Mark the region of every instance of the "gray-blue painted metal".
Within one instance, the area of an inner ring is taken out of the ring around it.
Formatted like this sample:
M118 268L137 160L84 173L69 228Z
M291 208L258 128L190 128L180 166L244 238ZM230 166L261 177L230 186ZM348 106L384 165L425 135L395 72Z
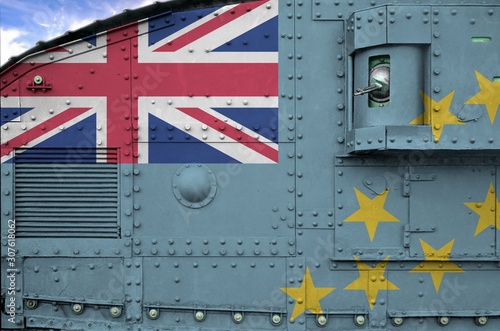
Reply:
M1 176L2 266L2 329L103 330L500 330L500 176L500 122L498 118L500 85L500 8L497 1L425 1L279 0L279 162L274 165L205 164L192 173L187 165L120 164L115 170L116 201L100 195L117 209L118 221L111 232L90 227L88 238L38 237L16 238L16 272L9 265L9 221L24 207L14 199L20 190L20 174L39 173L30 183L37 183L53 169L42 172L3 162ZM390 57L390 103L373 106L368 93L353 97L355 90L369 85L373 57ZM201 197L190 191L190 175L208 184ZM10 300L15 301L15 323L9 322Z

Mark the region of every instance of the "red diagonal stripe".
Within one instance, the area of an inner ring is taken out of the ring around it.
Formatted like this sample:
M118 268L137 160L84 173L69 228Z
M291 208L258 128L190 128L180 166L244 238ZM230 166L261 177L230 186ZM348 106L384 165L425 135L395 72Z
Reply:
M50 119L39 124L22 134L8 141L1 145L1 152L0 156L2 157L6 155L14 149L20 147L33 140L55 129L59 126L64 124L74 118L86 112L92 108L69 108L51 118Z
M264 2L258 1L248 3L240 4L203 24L189 31L155 50L155 52L171 52L176 51L185 46L193 42L217 29L242 16L247 12L261 5Z
M221 133L253 150L277 163L278 161L278 151L272 148L267 144L259 141L244 132L240 131L228 124L220 121L219 119L198 108L177 108L177 109L190 116L206 124Z

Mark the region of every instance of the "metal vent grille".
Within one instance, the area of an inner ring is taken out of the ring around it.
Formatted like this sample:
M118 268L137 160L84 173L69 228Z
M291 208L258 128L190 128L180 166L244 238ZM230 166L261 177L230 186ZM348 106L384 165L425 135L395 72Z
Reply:
M14 162L19 163L79 163L118 163L118 151L114 148L77 148L73 149L69 148L67 149L63 148L59 149L55 148L30 148L28 149L20 148L15 150L15 155Z
M118 164L67 164L15 163L15 200L16 236L21 237L55 237L78 238L115 238L119 237L118 214Z

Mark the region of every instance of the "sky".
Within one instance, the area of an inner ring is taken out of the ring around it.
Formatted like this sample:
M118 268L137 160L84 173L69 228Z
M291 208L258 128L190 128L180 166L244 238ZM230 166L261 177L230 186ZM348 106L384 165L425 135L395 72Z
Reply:
M104 19L119 13L126 9L134 9L154 3L157 0L5 0L0 2L0 65L4 64L10 57L18 55L34 46L40 40L46 41L59 36L70 30L74 30L87 25L98 19Z

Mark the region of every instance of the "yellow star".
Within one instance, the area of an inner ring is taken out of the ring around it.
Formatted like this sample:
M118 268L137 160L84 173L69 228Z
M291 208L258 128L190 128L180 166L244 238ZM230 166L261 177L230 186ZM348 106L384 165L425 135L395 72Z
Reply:
M294 320L303 313L307 310L314 314L322 314L322 309L320 304L320 300L336 289L332 287L328 288L321 288L315 287L312 278L310 274L309 268L306 268L305 276L300 287L301 288L279 288L285 293L296 301L290 321Z
M426 111L408 124L422 124L431 125L431 127L435 143L438 143L441 135L443 131L444 125L451 125L464 124L452 113L449 110L455 91L453 91L438 102L437 102L421 91L420 91L423 101L425 109Z
M361 262L359 258L355 257L358 270L359 271L360 277L344 288L344 290L364 290L371 309L373 309L373 305L375 304L378 293L381 290L400 290L397 286L385 278L385 271L389 257L387 257L372 268L365 263Z
M354 189L360 208L343 221L346 222L364 222L371 240L372 242L378 226L379 222L400 222L397 218L384 209L384 205L388 194L388 188L381 194L372 199L371 199L355 188Z
M464 103L467 104L485 104L491 123L493 125L498 108L500 104L500 82L492 81L489 80L477 71L475 71L476 77L479 85L480 91L471 98Z
M409 272L420 273L426 272L430 274L437 294L439 290L441 282L445 273L462 273L464 271L454 263L449 261L449 256L451 253L452 247L454 243L454 239L449 242L439 249L437 250L425 242L424 240L420 239L421 246L425 256L425 261L421 263Z
M480 216L475 232L474 236L476 236L490 226L496 226L496 228L500 230L500 203L496 196L494 186L491 182L487 193L484 202L469 202L463 203L468 207Z

